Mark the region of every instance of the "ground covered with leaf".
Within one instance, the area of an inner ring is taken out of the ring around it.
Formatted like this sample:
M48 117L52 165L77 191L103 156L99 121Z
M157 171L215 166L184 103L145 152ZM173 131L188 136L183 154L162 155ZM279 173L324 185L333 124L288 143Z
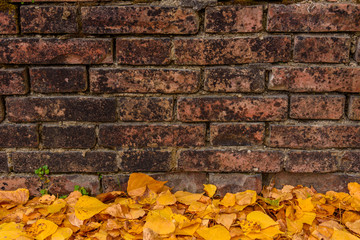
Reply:
M163 181L157 181L149 176L139 173L135 173L130 176L126 193L121 191L117 191L101 194L96 197L85 196L79 191L74 191L64 199L48 194L30 199L28 189L19 189L15 191L0 191L0 240L10 239L25 240L35 239L40 240L55 240L92 239L101 240L124 239L128 240L137 239L153 240L162 239L172 240L179 239L203 239L207 240L260 239L301 239L324 240L328 239L343 240L360 239L360 186L357 182L348 184L349 194L330 191L325 194L318 193L313 189L307 187L286 185L280 191L270 186L263 189L261 196L252 190L236 193L228 193L222 198L214 197L216 192L216 186L209 184L204 186L204 193L194 193L179 191L173 194Z

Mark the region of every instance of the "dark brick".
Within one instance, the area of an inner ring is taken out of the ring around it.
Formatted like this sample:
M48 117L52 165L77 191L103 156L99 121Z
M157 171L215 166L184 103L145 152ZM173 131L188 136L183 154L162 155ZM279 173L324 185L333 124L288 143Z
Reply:
M149 124L143 125L126 124L118 125L108 124L106 125L100 125L99 132L99 137L100 145L107 147L151 147L174 146L190 147L197 146L201 146L205 144L205 133L206 129L204 125L195 124L179 125Z
M215 68L205 68L205 77L204 88L206 91L213 92L263 92L265 88L265 70L254 68L242 68L219 67Z
M171 44L171 40L168 38L116 38L116 56L117 62L121 64L136 65L165 65L170 63Z
M95 127L91 126L62 126L44 125L42 130L43 142L43 146L46 148L91 148L95 146L96 142Z
M257 32L263 29L262 23L263 11L263 5L253 6L236 6L224 6L210 7L206 8L205 13L205 31L211 33L227 33L250 32Z
M120 117L119 117L121 121L171 121L173 114L173 98L157 97L146 97L148 98L137 97L133 98L129 97L120 97L119 100L119 113Z
M176 63L182 65L215 65L266 62L285 62L290 60L290 55L291 39L287 36L267 36L262 38L247 37L237 38L209 38L205 39L201 38L179 39L174 40Z
M27 188L29 191L31 196L40 195L41 183L38 177L36 176L15 175L9 176L5 175L1 176L0 177L0 189L4 191L11 191L16 190L19 188Z
M147 149L145 150L132 150L124 151L120 152L121 163L120 164L120 169L123 171L130 172L147 171L151 172L156 171L170 171L172 168L172 152L168 150L159 150Z
M160 6L97 6L93 7L85 7L81 8L81 12L83 31L84 33L97 34L178 34L195 34L198 30L199 20L195 10L190 9Z
M183 97L179 98L177 108L177 116L178 120L186 122L193 121L277 121L286 119L287 113L287 96L251 97L246 96L244 97L224 97L211 96L207 97Z
M354 150L352 151L348 151L342 156L341 161L340 170L346 172L351 172L358 173L360 170L360 151L358 150Z
M92 64L111 63L113 62L112 55L112 43L111 39L79 39L75 38L69 39L41 38L0 38L0 62L2 64Z
M285 155L279 151L269 151L247 150L219 150L205 149L203 150L183 150L179 152L178 157L179 169L185 171L199 171L222 172L279 172L281 169L281 165Z
M355 60L358 62L360 62L360 37L357 44L357 49L355 53Z
M290 172L308 173L315 172L333 172L338 170L338 152L322 151L292 151L288 153L287 161L286 159L285 164L285 171Z
M95 151L83 153L78 151L60 152L36 151L23 152L17 151L19 152L11 152L11 158L14 172L25 173L33 173L39 166L48 165L51 173L58 173L81 172L91 173L102 172L115 172L118 168L117 166L116 153L111 151Z
M261 123L251 123L247 124L239 123L214 123L210 125L210 141L212 145L235 146L262 145L265 135L265 124Z
M328 4L311 2L313 3L306 3L286 5L270 4L268 12L268 17L267 30L274 32L332 32L355 31L360 31L360 8L358 4L338 3Z
M354 93L360 92L360 68L338 67L274 67L270 76L269 83L269 89L274 90L284 90L294 92L356 92Z
M268 144L268 146L275 147L298 148L316 149L329 148L360 148L360 125L270 125L270 134Z
M2 9L1 11L0 9L0 34L17 34L18 32L18 30L16 18L16 13L15 9L13 10L6 9Z
M8 161L6 152L0 152L0 172L2 172L7 173L9 170L8 165Z
M29 69L30 77L31 87L34 92L45 93L56 93L77 92L81 92L86 90L87 86L86 77L87 79L86 68L84 67L35 67Z
M349 104L349 108L348 115L350 119L355 120L360 120L360 97L358 96L351 96L350 99Z
M28 91L28 89L26 77L26 70L23 68L19 68L17 69L1 69L0 72L0 94L3 95L26 94Z
M337 95L292 95L290 99L290 117L298 119L330 119L335 120L339 119L343 116L344 112L345 102L345 96Z
M26 97L20 98L12 97L6 99L6 104L8 116L8 119L13 122L25 122L48 121L99 121L103 122L114 121L116 120L116 100L112 98L82 97Z
M331 63L344 63L349 61L350 47L350 38L346 36L340 36L342 37L334 36L329 37L327 36L296 36L294 43L294 61L299 62L318 63L316 62Z
M233 193L242 192L248 190L253 190L259 193L262 189L262 178L261 174L253 174L231 173L225 173L227 174L219 173L209 173L209 183L217 186L217 190L216 195L224 196L227 193Z
M92 68L90 71L90 91L96 93L192 93L198 91L200 78L200 70L168 69L129 69L107 68Z
M1 124L0 127L0 147L7 148L33 147L37 147L39 143L38 137L37 126L35 125L19 125Z
M76 10L76 6L20 6L20 17L21 29L22 33L77 33Z

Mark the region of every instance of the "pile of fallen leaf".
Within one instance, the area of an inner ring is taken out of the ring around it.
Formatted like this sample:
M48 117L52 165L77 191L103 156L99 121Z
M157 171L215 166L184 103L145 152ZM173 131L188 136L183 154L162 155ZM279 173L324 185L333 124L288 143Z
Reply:
M360 239L360 186L357 182L348 184L349 194L330 191L325 194L321 194L310 188L299 186L295 187L287 185L280 190L270 187L264 188L260 197L255 191L250 190L233 194L228 192L223 198L214 197L216 190L216 185L204 185L204 193L194 193L179 191L173 194L164 182L155 180L149 176L139 173L135 173L130 176L127 192L117 191L101 194L96 197L84 196L78 191L74 191L65 199L59 199L52 195L46 195L29 200L29 191L25 189L19 189L15 191L0 191L0 240L14 239L21 240L35 239L40 240L95 239L100 240L123 239L129 240L136 239L156 240L161 239L173 240L178 239L203 239L207 240L254 239L316 239L320 240L333 239L344 240Z

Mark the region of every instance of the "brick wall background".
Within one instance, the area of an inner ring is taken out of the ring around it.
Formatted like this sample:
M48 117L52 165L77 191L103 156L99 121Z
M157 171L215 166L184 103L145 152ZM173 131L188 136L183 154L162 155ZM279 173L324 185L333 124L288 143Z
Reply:
M279 188L283 184L297 184L312 185L320 191L334 190L343 191L348 181L360 181L360 4L348 2L326 2L287 4L260 2L244 5L213 1L168 1L141 3L118 1L79 1L37 0L20 4L17 0L12 3L14 10L2 9L0 13L0 92L1 96L0 153L0 189L12 189L25 186L35 195L41 185L33 173L35 169L45 164L50 167L53 192L65 193L73 190L75 184L85 186L95 193L124 188L129 173L139 171L149 173L158 179L167 180L176 190L201 191L203 183L212 183L220 186L219 193L249 189L260 190L262 185L274 180Z

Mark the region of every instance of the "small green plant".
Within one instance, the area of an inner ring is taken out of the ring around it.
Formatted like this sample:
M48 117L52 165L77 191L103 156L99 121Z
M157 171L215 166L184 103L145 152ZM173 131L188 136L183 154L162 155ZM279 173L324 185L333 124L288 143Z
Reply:
M74 191L78 191L83 195L89 195L89 192L83 187L78 186L80 185L75 185L74 187Z
M61 199L64 199L68 197L68 195L62 195L57 198Z
M50 174L50 171L47 165L45 165L35 170L35 174L39 177L40 180L42 185L40 191L41 195L43 195L48 194L48 190L50 187L50 180L48 175Z

